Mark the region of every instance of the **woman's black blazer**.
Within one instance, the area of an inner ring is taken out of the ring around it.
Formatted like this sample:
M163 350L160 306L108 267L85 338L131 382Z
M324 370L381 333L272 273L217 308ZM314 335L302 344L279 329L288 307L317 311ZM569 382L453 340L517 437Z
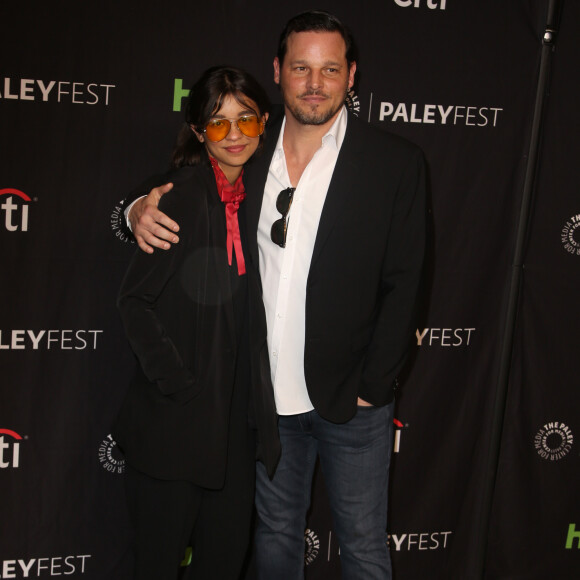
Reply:
M246 292L246 275L238 278L230 275L226 250L226 231L224 206L218 196L213 170L207 163L181 169L171 176L175 187L161 199L160 209L180 224L180 242L167 251L157 250L151 255L137 249L126 274L117 300L126 333L140 364L120 412L113 434L131 466L156 478L187 480L208 488L219 488L223 483L227 453L229 412L235 376L235 361L240 346L237 342L232 297L236 292ZM242 204L239 216L244 240Z

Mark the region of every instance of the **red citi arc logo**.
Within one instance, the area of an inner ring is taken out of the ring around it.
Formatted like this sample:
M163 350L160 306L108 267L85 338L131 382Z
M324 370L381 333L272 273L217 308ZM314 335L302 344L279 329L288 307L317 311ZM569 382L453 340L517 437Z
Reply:
M393 453L399 453L400 449L401 437L401 431L404 426L402 422L395 418L393 419L394 427L394 438Z
M0 207L5 213L4 225L6 230L11 232L18 231L28 231L28 203L14 203L13 196L21 199L25 202L30 202L31 198L26 194L18 189L10 188L0 189L0 196L9 196L4 199Z
M7 429L0 429L0 469L10 467L15 468L19 468L20 446L19 441L24 438L14 431ZM9 439L5 442L5 434L14 440L13 442Z

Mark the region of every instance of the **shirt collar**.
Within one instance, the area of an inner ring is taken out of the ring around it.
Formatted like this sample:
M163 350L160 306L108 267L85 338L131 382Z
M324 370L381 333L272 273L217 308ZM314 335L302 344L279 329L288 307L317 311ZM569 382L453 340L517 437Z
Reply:
M333 147L337 150L340 150L345 135L348 117L346 106L343 105L336 119L328 131L322 138L321 142L322 146L329 146ZM275 150L274 157L279 157L284 155L283 148L283 139L286 121L286 117L285 115L279 135Z

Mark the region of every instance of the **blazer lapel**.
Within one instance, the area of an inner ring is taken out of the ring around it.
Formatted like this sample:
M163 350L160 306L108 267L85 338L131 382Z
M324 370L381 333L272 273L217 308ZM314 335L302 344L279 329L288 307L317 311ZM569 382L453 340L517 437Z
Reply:
M360 156L362 152L362 143L357 130L357 122L350 114L345 135L324 204L318 229L311 263L311 267L318 257L324 245L345 202L355 189L359 180L358 175L360 168ZM246 167L244 180L248 194L245 202L247 219L249 252L257 270L259 262L259 254L257 240L258 223L260 215L264 191L270 165L278 139L284 115L280 114L271 124L262 152L252 159L251 163Z
M357 136L357 127L353 117L349 116L346 132L338 157L323 208L319 224L311 261L311 268L319 256L324 246L337 218L340 214L344 204L349 197L356 189L357 185L360 181L358 176L360 168L361 141Z
M225 316L228 335L231 345L235 344L235 324L232 300L230 298L232 294L231 281L228 267L224 267L224 249L227 249L227 231L225 219L225 206L219 197L213 171L210 167L207 173L207 188L206 186L209 219L210 225L209 256L213 261L213 267L218 279L219 288L223 290L223 296L229 298L223 301L222 306Z
M259 262L259 254L257 240L258 224L260 216L264 191L272 158L275 150L284 116L280 114L268 126L268 133L262 151L255 155L245 168L244 179L247 195L245 200L249 251L257 270Z

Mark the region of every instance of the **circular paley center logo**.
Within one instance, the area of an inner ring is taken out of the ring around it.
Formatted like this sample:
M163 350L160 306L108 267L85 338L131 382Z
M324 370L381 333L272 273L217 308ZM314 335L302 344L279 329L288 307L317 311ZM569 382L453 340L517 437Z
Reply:
M123 473L125 469L125 460L118 449L116 441L113 439L111 433L100 443L98 455L100 463L105 470L111 473Z
M312 563L316 559L318 555L320 546L320 542L318 537L311 529L306 529L304 534L305 542L305 564L308 565Z
M573 444L573 435L571 429L564 423L555 421L547 423L537 432L534 441L534 445L539 455L544 459L551 461L556 461L561 459L569 453Z
M351 88L347 93L346 97L345 102L347 108L354 116L358 117L360 113L360 101L358 95Z
M568 219L562 229L561 234L561 241L566 251L571 254L580 256L580 213Z
M127 227L126 227L124 211L124 200L114 205L115 206L110 218L110 226L117 239L125 243L129 242L134 243L134 239L127 233Z

